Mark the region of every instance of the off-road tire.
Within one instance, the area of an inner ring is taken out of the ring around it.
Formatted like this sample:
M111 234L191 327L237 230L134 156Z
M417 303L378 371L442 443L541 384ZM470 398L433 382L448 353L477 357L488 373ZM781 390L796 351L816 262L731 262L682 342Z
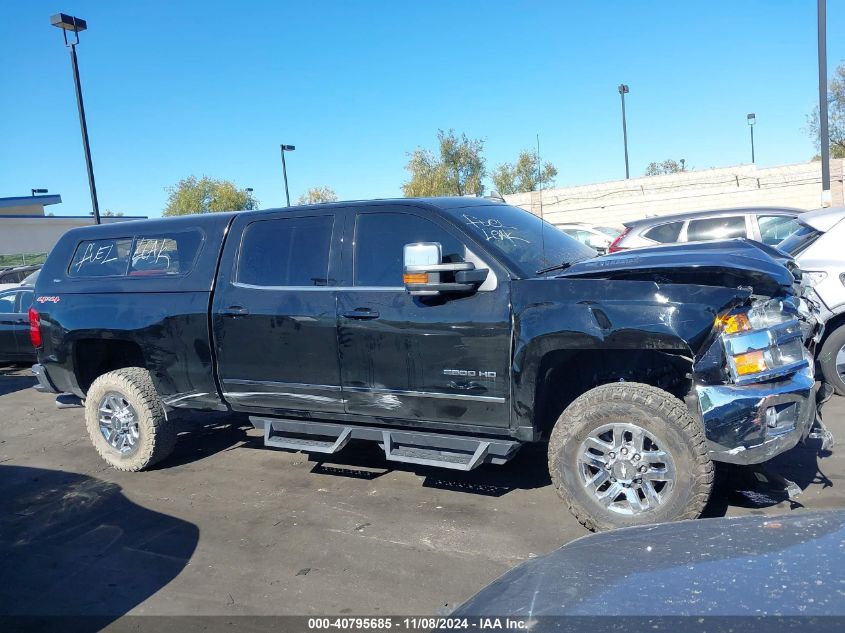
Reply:
M842 377L838 372L836 366L836 361L839 350L845 345L845 325L841 325L827 336L818 356L819 366L826 382L830 384L838 395L845 396L845 382Z
M90 387L86 396L85 409L86 425L89 436L100 457L115 469L134 472L146 469L166 458L173 451L176 440L175 423L167 420L163 407L147 370L139 367L129 367L109 372L98 377ZM100 431L98 408L102 399L109 392L118 392L132 405L137 415L139 435L135 450L130 454L121 454L108 443Z
M549 471L556 491L579 521L587 528L594 531L661 522L698 518L707 503L713 487L714 465L708 455L703 428L693 417L683 402L667 392L649 385L637 383L613 383L597 387L583 394L570 404L559 417L551 434L548 451ZM591 431L612 422L627 422L637 425L656 437L671 454L675 464L676 481L665 503L636 515L621 515L601 506L587 489L578 470L577 456L580 445Z

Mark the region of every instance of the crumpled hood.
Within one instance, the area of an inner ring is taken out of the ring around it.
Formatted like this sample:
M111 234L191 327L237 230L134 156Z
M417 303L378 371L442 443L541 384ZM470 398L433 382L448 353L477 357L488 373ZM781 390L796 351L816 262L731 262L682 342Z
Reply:
M755 294L776 295L790 292L796 278L791 271L796 268L795 262L782 252L758 242L741 238L730 240L661 246L629 250L589 259L575 264L558 275L558 277L647 280L663 283L676 283L725 286L730 287L751 286Z

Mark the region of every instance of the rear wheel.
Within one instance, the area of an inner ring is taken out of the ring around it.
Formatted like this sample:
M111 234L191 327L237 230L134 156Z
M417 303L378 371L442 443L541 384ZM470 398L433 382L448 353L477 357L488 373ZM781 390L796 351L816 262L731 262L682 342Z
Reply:
M554 428L549 443L549 467L551 476L558 493L581 523L592 531L698 517L706 504L712 490L714 467L708 455L703 431L682 402L667 392L648 385L635 383L615 383L594 388L577 399L562 413Z
M833 388L838 395L845 396L845 325L842 325L828 335L819 353L819 365L825 379Z
M167 457L175 446L176 434L174 424L167 419L148 371L142 368L132 367L109 372L97 378L88 391L85 402L87 431L99 455L115 469L127 471L139 471L149 467Z

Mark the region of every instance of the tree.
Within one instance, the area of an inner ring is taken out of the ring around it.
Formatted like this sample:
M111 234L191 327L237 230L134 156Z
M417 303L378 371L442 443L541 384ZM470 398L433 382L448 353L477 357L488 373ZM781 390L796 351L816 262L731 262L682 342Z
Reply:
M439 155L435 155L432 151L420 148L408 154L409 158L406 168L411 174L410 179L401 186L406 197L482 195L484 191L483 179L486 175L485 160L482 155L484 141L468 139L463 133L458 137L451 128L448 132L442 130L438 131Z
M111 210L107 209L101 213L101 217L123 217L125 213L121 212L115 212ZM88 213L93 216L94 214L93 210Z
M540 160L536 151L527 150L520 153L515 164L505 163L498 165L493 172L492 179L495 187L499 194L503 195L534 191L542 187L546 187L554 184L554 179L558 172L556 168L549 161L538 170Z
M337 194L329 186L317 186L309 189L297 199L297 203L298 205L314 204L326 202L334 202L338 200Z
M166 208L163 212L163 216L172 216L230 211L251 210L258 208L258 201L252 197L251 192L244 189L238 189L233 182L226 180L220 180L203 177L199 180L194 176L190 176L179 181L176 185L166 188L169 195Z
M679 173L687 171L684 158L679 162L672 159L667 159L661 162L652 162L648 164L644 176L652 176L668 174Z
M830 79L828 86L828 125L830 154L831 158L845 158L845 63L838 66ZM808 117L808 132L815 141L818 148L820 148L820 124L819 109L817 105Z

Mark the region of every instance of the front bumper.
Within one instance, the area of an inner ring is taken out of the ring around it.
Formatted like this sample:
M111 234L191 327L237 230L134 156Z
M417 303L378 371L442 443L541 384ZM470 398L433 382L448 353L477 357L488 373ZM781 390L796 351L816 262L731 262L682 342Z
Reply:
M817 386L809 366L784 379L747 385L712 385L695 387L698 413L704 425L710 457L715 461L749 465L764 462L793 447L808 435L813 425L817 411L816 398Z
M36 364L32 366L31 370L37 379L38 383L35 387L37 391L45 393L52 393L57 394L61 393L52 383L44 368L41 364Z

